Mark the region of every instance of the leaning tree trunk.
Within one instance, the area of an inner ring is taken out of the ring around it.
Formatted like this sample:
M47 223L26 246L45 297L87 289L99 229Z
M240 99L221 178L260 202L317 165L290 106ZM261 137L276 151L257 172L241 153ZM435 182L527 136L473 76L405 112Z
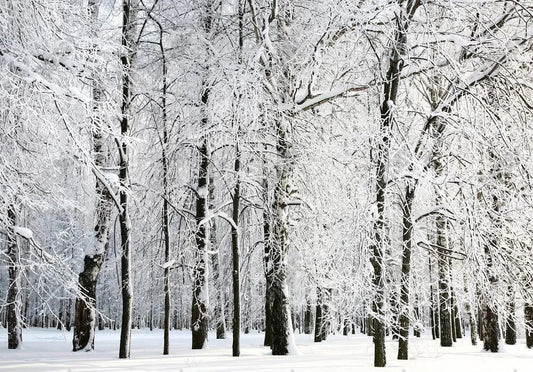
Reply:
M94 350L94 334L96 323L96 287L100 271L109 247L109 232L113 202L112 192L104 182L103 172L105 169L108 153L105 142L103 124L100 111L103 95L100 82L96 73L92 78L93 85L92 89L93 107L93 112L91 116L93 139L93 149L94 163L97 171L102 173L99 178L97 174L95 188L96 194L94 247L85 255L83 271L79 275L78 281L80 290L83 296L76 298L74 316L73 351L86 350ZM88 9L92 20L96 23L98 19L98 0L89 0Z
M22 345L21 303L19 283L20 281L19 275L20 267L20 253L18 244L16 234L13 228L16 223L15 211L13 206L9 206L7 213L8 220L11 226L8 229L8 233L7 256L9 261L8 268L9 284L6 311L6 316L8 339L8 349L19 349Z
M399 336L398 359L403 360L408 360L409 317L409 297L410 275L413 224L411 219L412 213L411 213L415 189L412 185L408 185L406 191L404 199L402 202L403 218L403 236L402 234L403 247L401 279L400 300L399 308L401 312L399 318Z

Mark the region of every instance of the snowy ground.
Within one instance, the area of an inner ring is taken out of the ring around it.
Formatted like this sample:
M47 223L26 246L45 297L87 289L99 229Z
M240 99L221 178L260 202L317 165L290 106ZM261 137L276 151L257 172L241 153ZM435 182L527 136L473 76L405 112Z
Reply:
M346 337L332 336L324 343L313 343L310 335L295 335L300 355L288 356L272 356L267 348L262 346L262 334L242 335L241 358L231 357L231 340L217 340L211 334L208 350L190 350L190 332L171 331L171 356L161 356L163 335L161 331L133 330L131 360L118 360L119 331L98 331L96 337L96 351L71 353L71 334L51 329L24 329L24 348L20 350L7 350L7 337L5 328L0 330L0 370L14 371L114 371L120 370L157 371L167 370L188 372L197 371L342 371L453 372L533 372L533 351L526 348L524 339L519 339L517 345L511 346L505 345L503 352L495 354L482 352L480 346L471 346L468 339L461 339L453 348L442 348L426 334L422 339L410 338L410 361L396 361L397 345L390 340L387 344L388 365L384 368L373 368L373 346L370 338L359 334Z

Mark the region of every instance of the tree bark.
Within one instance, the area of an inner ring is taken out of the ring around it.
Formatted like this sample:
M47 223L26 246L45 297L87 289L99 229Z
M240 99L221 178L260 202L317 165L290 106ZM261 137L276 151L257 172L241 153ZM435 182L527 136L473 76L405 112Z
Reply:
M233 191L232 210L232 214L233 224L231 228L232 260L232 272L233 294L233 322L232 331L233 335L232 346L233 356L240 356L240 334L241 324L240 293L240 277L239 279L240 267L239 236L237 228L239 225L240 199L240 176L239 176L241 156L238 142L236 145L236 155L234 165L234 170L236 177L236 183Z
M130 358L130 353L132 318L132 297L133 293L131 275L131 244L130 240L131 220L129 214L129 191L130 187L129 170L128 142L125 137L129 134L132 94L132 80L131 76L135 45L135 29L136 7L135 0L123 0L122 46L125 52L121 55L122 71L121 137L119 145L119 160L120 202L121 210L119 214L119 221L121 237L121 279L122 313L119 352L119 358Z
M265 281L266 284L265 289L265 329L264 346L272 346L272 289L271 291L273 271L271 259L270 226L270 217L267 206L268 200L267 201L268 189L268 183L265 175L263 182L263 188L265 197L263 213L263 229L264 251L263 259L264 263Z
M322 297L322 292L320 288L317 288L317 301L315 315L315 325L314 338L314 342L321 342L323 333L322 330L324 327L324 321L322 301L323 301Z
M163 349L163 355L169 355L169 347L171 306L170 271L170 237L169 214L169 175L168 156L167 152L169 139L169 135L167 125L167 98L168 84L167 79L168 71L167 62L163 39L164 32L162 26L158 24L160 33L159 44L161 54L162 66L162 95L161 99L162 121L163 130L161 144L162 178L163 193L162 216L162 226L164 250L164 311L163 328L164 332Z
M8 349L19 349L22 345L21 303L20 294L20 249L15 231L13 229L16 223L15 209L11 204L7 210L9 224L8 233L7 256L9 261L8 268L9 284L6 311L6 316L8 339Z
M449 262L446 249L447 245L446 233L446 228L447 224L445 218L439 215L436 218L437 233L438 259L439 291L439 298L440 310L439 314L440 322L440 344L444 347L450 347L453 343L452 334L450 294L449 281Z
M86 350L94 350L94 334L96 323L96 287L100 271L109 247L109 230L113 205L113 200L111 192L97 176L95 188L96 193L94 246L91 253L85 254L83 271L79 275L78 281L80 290L83 296L76 299L75 304L73 342L73 351ZM98 76L94 74L92 78L93 85L92 89L93 107L91 118L93 138L93 148L94 164L99 171L105 169L108 153L106 146L100 109L103 94ZM95 0L90 0L88 4L88 11L92 21L96 23L98 19L99 2Z
M307 334L311 334L312 332L312 306L308 298L307 300L304 317L304 333Z
M402 204L403 218L403 233L402 237L403 245L401 280L400 298L399 335L398 360L408 360L409 321L409 297L410 275L413 225L411 217L411 211L415 193L415 188L408 184Z
M529 303L526 303L524 307L525 330L526 336L526 344L527 348L533 348L533 305Z
M191 324L192 332L192 349L201 349L206 347L208 334L208 311L207 250L208 232L205 223L201 223L206 216L206 201L208 190L208 169L210 161L207 139L205 137L199 149L200 155L200 161L198 177L198 184L196 206L196 231L195 235L196 245L196 255L194 271ZM208 99L208 94L206 90L203 95L202 100L205 105ZM202 119L207 126L207 116Z
M420 4L420 0L409 0L406 4L406 8L399 12L396 21L397 26L390 52L386 79L383 85L383 99L380 109L381 116L379 133L380 137L377 147L376 176L375 184L377 215L373 227L374 241L371 248L372 252L371 261L373 268L373 275L374 299L372 305L374 316L374 367L384 367L386 363L384 311L384 263L383 258L384 250L383 243L385 239L384 232L385 197L387 182L386 174L389 163L390 134L394 116L394 107L396 103L401 76L404 65L404 60L403 56L406 52L407 46L407 31L411 20ZM398 1L398 6L403 7L403 1Z
M505 333L505 344L512 345L516 344L516 335L515 314L515 310L514 291L512 286L509 286L508 290L509 292L509 298L507 306L506 332Z

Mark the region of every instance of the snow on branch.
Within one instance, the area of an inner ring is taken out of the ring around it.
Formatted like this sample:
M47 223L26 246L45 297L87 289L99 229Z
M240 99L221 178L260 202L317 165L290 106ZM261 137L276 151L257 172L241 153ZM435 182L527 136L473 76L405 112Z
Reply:
M373 80L365 84L355 84L338 87L329 91L314 95L308 95L304 98L297 102L295 106L295 112L305 111L311 109L324 103L326 103L334 99L345 95L351 93L363 91L369 88L373 85Z

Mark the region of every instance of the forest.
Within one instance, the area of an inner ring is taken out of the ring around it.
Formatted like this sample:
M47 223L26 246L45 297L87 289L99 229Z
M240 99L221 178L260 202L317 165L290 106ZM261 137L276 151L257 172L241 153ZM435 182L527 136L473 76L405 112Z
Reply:
M187 332L187 349L205 349L215 340L228 339L226 354L241 355L241 338L256 332L271 355L298 355L297 335L310 335L312 341L327 344L332 336L362 334L372 352L371 366L380 367L411 358L413 338L426 337L441 348L453 347L461 338L489 353L501 353L518 341L533 349L533 1L525 0L0 0L0 324L9 349L23 349L25 333L37 328L60 329L69 337L69 352L97 351L101 332L114 330L119 360L131 357L132 330L161 331L161 355L173 354L172 333Z

